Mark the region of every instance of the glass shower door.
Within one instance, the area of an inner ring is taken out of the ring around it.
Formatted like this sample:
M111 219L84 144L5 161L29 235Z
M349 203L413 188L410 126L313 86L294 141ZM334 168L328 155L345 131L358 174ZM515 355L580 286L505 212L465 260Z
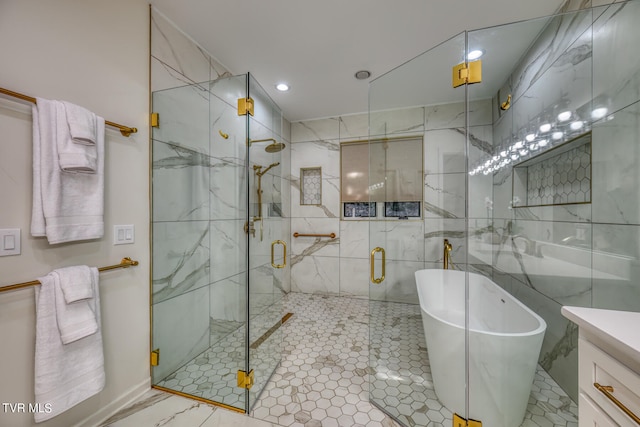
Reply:
M153 92L153 111L159 114L159 126L153 128L152 198L153 252L152 291L152 349L159 352L158 364L152 367L152 385L157 388L207 400L228 408L244 412L246 408L246 391L236 386L236 373L246 367L246 333L247 277L245 263L247 252L243 229L246 213L246 145L246 119L238 116L233 98L244 97L246 93L246 75Z
M253 372L253 386L248 390L247 411L251 410L280 361L281 357L282 329L282 299L284 295L283 285L285 278L286 254L285 231L282 206L282 151L284 147L282 140L282 112L252 76L248 75L248 95L254 102L254 115L247 115L247 123L249 148L247 177L248 181L248 222L250 231L247 235L249 257L248 262L249 279L248 298L248 361L247 372Z
M454 261L463 266L464 259L466 167L465 138L466 92L464 88L451 88L452 66L464 62L465 34L460 34L371 82L369 93L369 204L376 213L369 221L370 262L371 270L369 281L370 317L370 401L402 424L408 426L451 425L453 411L463 416L466 412L466 392L465 279L462 273L461 290L452 302L461 318L455 337L443 343L437 342L441 335L426 336L414 272L419 270L442 271L444 238L452 244ZM447 407L439 396L453 395L456 400ZM461 382L452 393L448 381L454 377ZM439 366L435 367L430 358L433 353L438 357Z

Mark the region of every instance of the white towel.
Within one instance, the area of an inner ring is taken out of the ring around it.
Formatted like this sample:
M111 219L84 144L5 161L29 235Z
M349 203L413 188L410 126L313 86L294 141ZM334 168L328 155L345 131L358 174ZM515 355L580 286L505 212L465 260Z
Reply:
M104 222L103 217L104 201L104 118L97 117L97 134L96 138L97 168L96 174L64 173L60 168L56 141L60 138L69 138L69 130L62 103L39 98L33 111L34 143L33 155L34 179L33 186L32 235L37 236L46 235L50 244L100 238L104 235Z
M58 326L59 317L56 311L56 290L57 274L52 273L38 279L43 285L35 287L36 315L35 378L35 403L52 408L50 413L38 412L34 414L35 422L41 422L56 416L101 391L105 384L104 359L101 331L66 345L62 343ZM90 300L99 328L101 324L97 269L91 268L94 299Z
M72 266L54 270L59 274L61 288L64 295L64 299L67 304L78 301L93 298L92 276L90 267L86 266Z
M74 104L62 101L63 111L69 131L69 138L65 138L61 137L56 140L60 167L63 171L81 173L96 173L97 169L97 149L96 145L97 133L97 119L95 114L81 107Z
M93 309L93 276L91 270L88 266L75 266L54 270L53 273L56 286L56 305L57 321L61 339L63 344L68 344L96 333L98 329L96 315Z

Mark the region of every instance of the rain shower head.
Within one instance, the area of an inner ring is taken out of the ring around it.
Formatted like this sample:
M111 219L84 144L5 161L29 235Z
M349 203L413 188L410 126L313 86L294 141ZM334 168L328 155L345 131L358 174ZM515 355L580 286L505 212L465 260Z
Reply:
M269 139L251 140L250 142L251 144L259 142L272 141L274 141L270 144L265 147L265 151L269 153L275 153L280 151L284 149L285 148L285 144L277 142L276 140L272 138L267 138Z
M285 144L283 143L281 143L275 142L265 147L265 151L269 153L275 153L281 151L285 148Z

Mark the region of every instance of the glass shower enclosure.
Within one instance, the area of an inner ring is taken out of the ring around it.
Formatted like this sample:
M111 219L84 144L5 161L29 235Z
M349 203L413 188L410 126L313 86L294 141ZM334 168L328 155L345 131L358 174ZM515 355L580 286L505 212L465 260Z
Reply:
M405 426L468 425L459 419L478 420L492 427L577 425L578 376L577 327L560 314L562 305L640 311L637 267L640 253L638 175L638 102L640 98L640 58L634 48L640 41L640 33L634 25L640 17L640 1L628 1L500 26L461 33L371 82L369 96L369 202L377 206L377 215L368 222L371 255L370 302L370 401ZM423 142L422 200L402 200L401 194L415 179L411 170L394 167L386 147L413 137ZM408 202L420 203L419 215L396 207ZM424 270L422 285L413 273ZM472 68L482 69L477 83ZM470 82L453 87L468 76Z
M280 331L286 252L282 212L282 115L280 110L250 74L246 74L154 92L152 102L159 122L153 128L152 183L152 350L152 384L156 388L196 398L242 412L248 412L280 361L282 336Z

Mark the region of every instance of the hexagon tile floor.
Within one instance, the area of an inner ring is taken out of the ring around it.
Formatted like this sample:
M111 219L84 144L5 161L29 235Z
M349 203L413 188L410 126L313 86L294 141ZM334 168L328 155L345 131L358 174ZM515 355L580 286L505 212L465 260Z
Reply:
M439 403L433 389L419 306L408 304L370 302L361 299L290 293L285 299L284 311L296 313L283 327L284 344L282 361L252 411L252 416L288 427L314 427L399 426L394 420L369 402L369 384L371 384L371 399L404 425L432 427L452 425L451 413ZM536 374L523 427L577 427L577 407L543 369L539 368ZM369 321L372 327L371 366L369 370Z
M290 293L284 299L283 313L291 312L295 315L280 328L280 332L264 342L252 356L255 361L257 383L251 391L251 402L266 380L275 364L265 356L277 353L278 336L283 336L282 360L254 406L251 415L255 418L288 427L398 427L396 420L407 426L450 426L452 414L440 404L433 389L419 306L400 303L376 302L354 298ZM236 363L244 344L243 334L230 333L217 351L209 350L168 377L166 383L187 393L208 397L215 395L226 404L239 405L242 395L235 386L235 372L223 362ZM577 407L540 367L536 374L523 427L577 427ZM369 354L369 329L371 325L371 354Z

